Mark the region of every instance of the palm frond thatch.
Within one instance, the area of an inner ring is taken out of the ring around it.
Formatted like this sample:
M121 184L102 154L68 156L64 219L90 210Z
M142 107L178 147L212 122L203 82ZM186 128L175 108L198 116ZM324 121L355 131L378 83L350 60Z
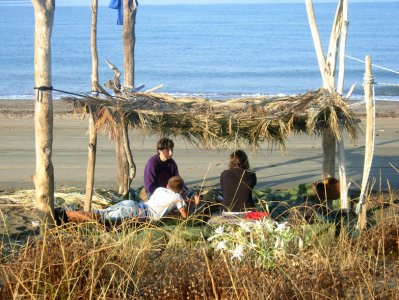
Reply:
M195 144L200 144L210 147L219 147L242 143L255 147L264 142L284 146L285 139L292 134L320 135L327 129L331 129L336 138L340 138L343 133L347 133L352 139L356 139L359 129L358 120L353 117L346 100L336 93L331 93L322 89L295 96L277 97L262 97L221 100L212 100L201 98L175 98L169 95L144 93L131 93L125 98L120 96L116 99L100 99L89 97L83 99L69 98L63 100L73 101L75 109L85 113L90 110L94 114L97 128L107 130L113 138L117 131L115 127L121 122L126 122L131 128L143 130L146 134L156 134L160 136L180 136Z

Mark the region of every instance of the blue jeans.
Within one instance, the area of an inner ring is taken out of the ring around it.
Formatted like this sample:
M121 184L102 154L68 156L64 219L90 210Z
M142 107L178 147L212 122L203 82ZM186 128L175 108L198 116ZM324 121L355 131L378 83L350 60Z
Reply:
M101 215L101 219L103 220L116 221L118 220L138 217L145 217L145 208L143 203L138 203L132 200L125 200L120 202L105 209L99 210L94 211Z

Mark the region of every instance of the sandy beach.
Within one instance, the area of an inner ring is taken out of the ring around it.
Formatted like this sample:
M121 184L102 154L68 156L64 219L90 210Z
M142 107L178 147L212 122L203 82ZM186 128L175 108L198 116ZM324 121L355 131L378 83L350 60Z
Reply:
M34 100L0 100L0 190L5 191L34 188L32 177L35 167L35 156L33 110ZM249 155L251 167L256 171L258 179L257 187L291 188L301 183L313 182L320 179L322 159L321 138L312 136L292 136L287 140L285 153L278 148L270 148L268 144L262 145L259 150L245 149ZM55 188L66 187L84 188L85 184L88 139L87 132L87 120L73 114L71 105L59 100L54 100L54 124L53 163L55 171ZM399 175L395 168L399 168L399 143L398 130L399 102L377 102L376 144L372 168L370 176L376 180L375 189L387 189L387 182L395 189L399 188ZM177 137L174 156L182 176L188 185L210 185L218 183L220 174L227 166L230 149L212 150L197 147ZM106 134L100 134L98 142L95 184L96 188L116 189L116 164L114 146ZM156 136L145 136L140 132L130 132L131 146L137 168L137 175L132 184L133 188L143 185L143 168L148 158L155 153ZM364 154L364 137L362 133L356 142L345 139L348 178L352 183L352 187L359 186L362 178ZM364 105L355 108L360 118L364 120ZM360 124L364 130L364 121Z

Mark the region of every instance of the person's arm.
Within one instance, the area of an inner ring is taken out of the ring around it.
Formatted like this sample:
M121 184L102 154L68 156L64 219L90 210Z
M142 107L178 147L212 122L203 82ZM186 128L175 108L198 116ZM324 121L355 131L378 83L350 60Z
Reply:
M158 186L157 185L157 179L156 162L155 160L152 156L148 161L145 167L144 172L144 187L146 191L149 195L153 194L155 190Z
M99 221L101 218L100 214L94 213L96 212L78 211L66 211L66 214L69 222L80 223L86 222Z
M171 160L170 169L171 173L171 177L174 176L180 176L178 169L178 167L176 163L172 158Z
M186 208L185 206L181 208L180 207L179 211L181 215L183 218L187 218L188 217L188 213Z

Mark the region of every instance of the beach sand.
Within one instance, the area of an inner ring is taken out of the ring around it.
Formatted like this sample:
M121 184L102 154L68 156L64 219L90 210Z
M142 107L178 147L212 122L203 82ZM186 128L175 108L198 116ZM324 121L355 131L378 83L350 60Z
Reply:
M0 100L0 196L12 191L24 189L34 189L32 178L35 168L34 117L34 100ZM299 184L314 182L321 178L322 159L321 138L312 136L293 136L287 140L285 152L266 144L261 146L258 150L244 149L249 155L251 167L256 171L258 180L256 188L269 187L273 189L287 189L295 187ZM53 162L55 173L55 188L67 187L84 188L85 184L88 140L87 129L88 120L72 113L72 105L59 100L54 100L54 125ZM376 179L375 190L388 189L388 181L390 188L399 189L399 175L395 168L399 168L399 102L377 102L376 144L370 177ZM186 142L180 138L174 138L175 144L174 158L178 164L180 173L188 186L214 185L218 183L220 174L227 166L231 149L215 150L203 149ZM115 147L106 134L101 134L98 139L95 181L95 188L116 189L116 170ZM156 152L155 148L158 136L145 136L139 132L130 132L131 146L137 168L137 174L132 184L133 189L143 185L143 169L148 158ZM359 188L363 171L365 137L362 133L356 142L345 139L348 180L352 182L351 188ZM9 230L23 233L29 228L33 215L32 206L20 206L8 201L8 203L2 203L2 212L8 218ZM363 105L355 109L362 121L361 126L364 131L364 121L365 109Z
M33 100L0 100L0 190L34 189L32 178L35 166L34 122L33 117ZM258 187L291 188L301 183L313 182L321 178L322 156L321 141L320 137L300 135L288 138L285 152L266 144L261 146L258 150L245 149L249 156L251 167L256 170L258 178ZM87 130L87 120L73 114L71 105L63 101L54 100L54 124L53 163L55 171L55 187L69 186L83 188L85 184L88 139ZM387 188L386 180L390 181L391 187L399 188L399 174L390 164L399 169L399 119L392 116L399 116L399 102L377 102L377 111L379 115L376 126L376 144L371 174L379 182L382 178L382 188ZM179 138L174 138L175 144L174 158L178 164L180 173L188 185L214 184L218 183L220 173L227 167L230 149L214 150L199 148ZM106 134L100 134L98 142L95 181L95 187L116 189L116 171L115 146ZM148 158L155 153L157 136L145 136L139 132L130 132L131 146L137 168L137 174L131 186L136 187L143 185L143 168ZM361 133L356 142L345 139L348 178L355 185L360 185L363 171L364 149L365 138ZM364 116L364 105L355 109ZM365 122L360 124L364 131Z

